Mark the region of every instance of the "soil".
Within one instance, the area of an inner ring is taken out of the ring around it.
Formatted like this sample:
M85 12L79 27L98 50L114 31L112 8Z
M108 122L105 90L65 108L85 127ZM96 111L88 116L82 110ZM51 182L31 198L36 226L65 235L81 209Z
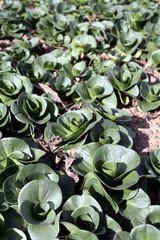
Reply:
M131 120L128 124L128 127L132 129L131 130L135 132L136 135L134 139L134 144L133 149L135 149L140 155L149 153L154 150L160 148L160 111L157 111L153 113L150 112L146 113L141 111L138 107L139 106L132 106L128 108L123 108L126 110L131 114Z

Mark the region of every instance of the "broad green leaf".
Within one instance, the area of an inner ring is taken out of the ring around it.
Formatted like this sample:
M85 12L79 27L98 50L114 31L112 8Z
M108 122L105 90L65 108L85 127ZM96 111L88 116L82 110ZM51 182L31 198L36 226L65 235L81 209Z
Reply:
M88 144L83 146L78 149L74 155L75 160L74 161L72 165L73 170L75 171L79 174L83 176L87 175L86 174L92 170L93 152L94 152L102 145L99 143L90 143Z
M61 205L62 199L62 193L60 188L56 182L49 180L33 180L24 186L20 192L18 198L18 206L21 214L27 223L34 225L45 225L52 224L55 220L55 214L54 210L55 210Z
M150 200L149 196L141 189L139 189L139 192L132 198L123 203L122 204L120 207L120 212L122 215L130 220L131 220L144 208L145 208L149 207L151 203Z
M136 240L140 239L143 240L150 239L159 240L160 232L159 230L152 226L148 224L144 224L146 225L141 225L134 228L132 230L130 234L130 239L132 240Z

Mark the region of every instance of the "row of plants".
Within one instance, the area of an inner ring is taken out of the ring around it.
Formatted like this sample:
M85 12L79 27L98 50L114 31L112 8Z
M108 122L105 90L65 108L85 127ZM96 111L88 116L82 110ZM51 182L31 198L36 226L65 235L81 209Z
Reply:
M146 61L155 71L160 69L159 31L160 21L159 1L105 0L94 1L78 0L52 0L42 1L31 0L11 1L5 0L0 8L0 37L2 41L8 39L11 43L11 47L0 52L0 202L0 240L52 240L61 239L70 240L91 239L126 240L151 239L158 240L160 233L159 201L160 149L155 150L145 155L139 155L134 149L134 141L135 133L128 127L127 122L131 120L131 115L122 107L130 105L132 99L137 99L139 108L145 112L158 110L160 106L160 82L150 83L150 76L136 60ZM70 171L79 178L76 182L62 166L67 158ZM60 165L56 163L56 158L60 158Z

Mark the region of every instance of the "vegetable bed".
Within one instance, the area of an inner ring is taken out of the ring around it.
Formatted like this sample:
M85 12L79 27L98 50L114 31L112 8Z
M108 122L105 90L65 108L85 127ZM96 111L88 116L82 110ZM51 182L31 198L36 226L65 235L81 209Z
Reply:
M88 0L31 0L12 1L6 0L0 2L0 182L0 240L54 240L58 239L71 240L133 240L160 239L160 190L159 186L160 176L160 70L160 6L159 1L139 0Z

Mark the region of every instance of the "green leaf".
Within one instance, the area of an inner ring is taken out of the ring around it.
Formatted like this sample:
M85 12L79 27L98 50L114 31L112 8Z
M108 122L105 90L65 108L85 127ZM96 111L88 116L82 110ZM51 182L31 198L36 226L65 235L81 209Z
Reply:
M146 224L145 225L141 225L134 228L132 230L130 234L130 239L132 240L136 240L140 239L144 240L149 239L147 240L151 239L158 240L160 235L160 231L158 230L154 227L150 225Z
M30 236L32 240L49 240L54 239L52 240L57 240L57 238L56 238L59 232L59 223L61 211L56 217L54 224L42 225L44 226L36 225L30 225L29 223L28 227L28 231Z
M55 220L55 214L54 210L55 210L61 205L62 199L62 193L60 188L57 183L54 182L50 180L34 180L25 185L20 192L18 198L18 206L21 213L21 214L27 223L34 225L45 225L52 224Z
M9 228L5 230L1 236L2 236L2 240L4 237L4 239L6 238L8 240L13 240L11 239L18 240L27 240L27 238L25 234L20 230L15 228Z
M100 143L90 143L88 144L83 146L78 149L74 155L75 160L74 161L72 165L73 170L77 172L79 174L83 176L87 175L86 174L92 170L93 152L97 150L101 145Z
M131 220L144 208L145 208L149 207L151 203L150 200L149 196L141 189L139 189L138 193L132 198L123 203L122 204L120 207L120 212L122 215L130 220Z

